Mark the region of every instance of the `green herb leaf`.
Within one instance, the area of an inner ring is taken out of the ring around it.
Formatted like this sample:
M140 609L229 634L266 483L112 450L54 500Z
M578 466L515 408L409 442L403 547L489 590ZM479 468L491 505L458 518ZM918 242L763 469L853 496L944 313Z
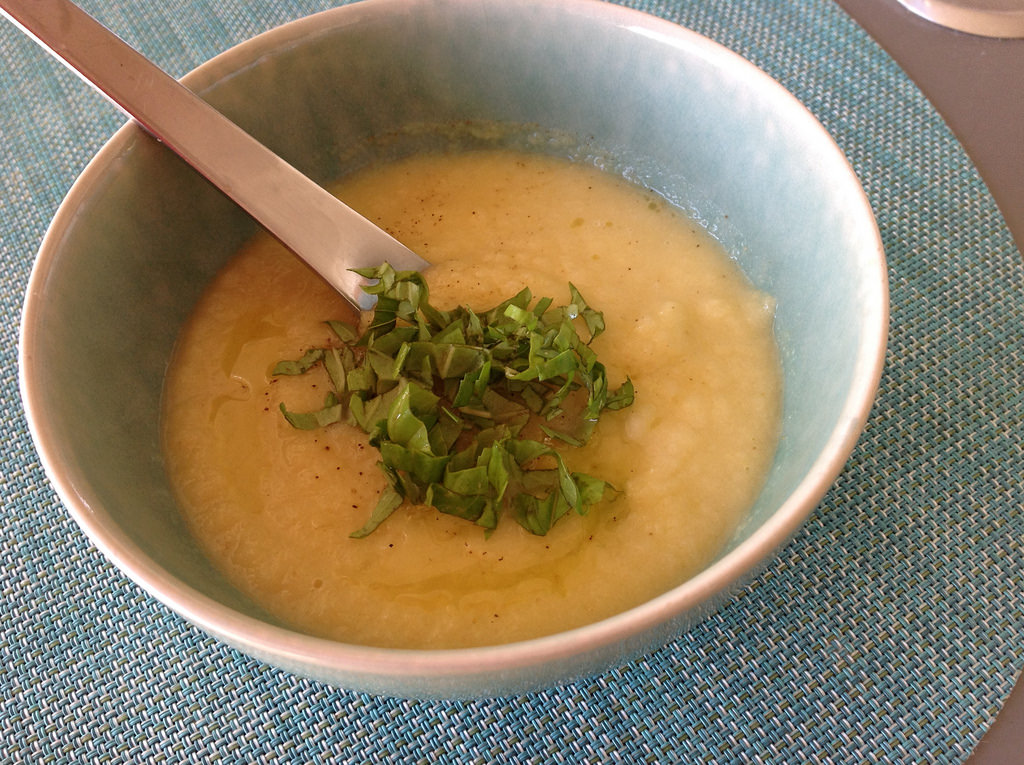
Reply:
M282 402L280 408L286 420L295 428L305 430L315 430L340 421L343 416L343 409L334 394L329 394L323 408L310 412L290 412Z
M325 351L321 348L315 348L306 352L300 359L292 361L281 361L277 363L272 372L273 376L288 375L300 375L305 373L323 359Z
M401 505L405 498L389 485L382 493L374 510L364 526L350 534L350 538L363 538L369 535Z

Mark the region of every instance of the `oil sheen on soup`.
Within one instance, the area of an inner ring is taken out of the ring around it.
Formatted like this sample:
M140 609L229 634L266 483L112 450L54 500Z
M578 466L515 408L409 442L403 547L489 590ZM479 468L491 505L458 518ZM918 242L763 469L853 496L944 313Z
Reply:
M358 172L336 190L339 196L434 264L426 273L434 305L488 308L529 286L534 295L567 304L570 280L605 318L606 331L593 342L613 388L630 376L637 392L632 407L605 413L590 443L565 455L571 468L604 478L620 491L582 517L570 512L545 536L534 536L505 516L490 537L476 525L423 507L401 507L370 536L355 540L348 535L364 524L386 482L364 433L343 423L308 432L290 427L278 408L284 401L292 411L320 407L328 380L321 369L300 377L271 377L274 364L331 341L325 319L356 320L343 300L269 236L255 239L223 269L201 299L181 337L166 381L163 429L168 470L187 524L209 558L237 587L286 625L310 633L356 644L412 648L451 648L519 641L584 625L633 607L679 584L708 564L728 540L763 484L777 444L782 376L772 332L774 302L755 289L707 233L657 196L586 165L516 152L480 151L418 156Z

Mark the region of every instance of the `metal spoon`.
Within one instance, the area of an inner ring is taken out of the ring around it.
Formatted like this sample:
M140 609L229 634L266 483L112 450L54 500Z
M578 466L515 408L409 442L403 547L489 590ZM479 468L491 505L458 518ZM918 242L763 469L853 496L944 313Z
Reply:
M359 308L369 308L376 299L360 290L366 280L349 269L377 266L386 261L399 270L424 270L430 264L306 177L68 0L0 0L0 12L105 96L220 189Z

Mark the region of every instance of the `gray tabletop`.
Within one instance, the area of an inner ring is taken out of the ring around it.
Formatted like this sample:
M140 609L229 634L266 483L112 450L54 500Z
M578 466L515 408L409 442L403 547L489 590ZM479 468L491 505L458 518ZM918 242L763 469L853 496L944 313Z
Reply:
M866 29L918 85L949 125L970 156L997 203L1020 250L1024 251L1024 39L1003 39L966 34L939 26L905 9L895 0L836 0L847 13ZM1020 680L994 725L980 743L970 761L971 765L1024 762L1024 680Z

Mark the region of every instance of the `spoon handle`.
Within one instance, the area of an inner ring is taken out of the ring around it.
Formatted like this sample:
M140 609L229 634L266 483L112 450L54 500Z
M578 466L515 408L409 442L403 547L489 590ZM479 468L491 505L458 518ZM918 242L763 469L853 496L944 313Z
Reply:
M69 0L0 0L2 13L210 181L312 267L356 307L369 308L375 300L360 289L365 280L349 269L377 266L386 261L398 269L423 270L428 263L371 222L349 208L274 153L128 45Z

